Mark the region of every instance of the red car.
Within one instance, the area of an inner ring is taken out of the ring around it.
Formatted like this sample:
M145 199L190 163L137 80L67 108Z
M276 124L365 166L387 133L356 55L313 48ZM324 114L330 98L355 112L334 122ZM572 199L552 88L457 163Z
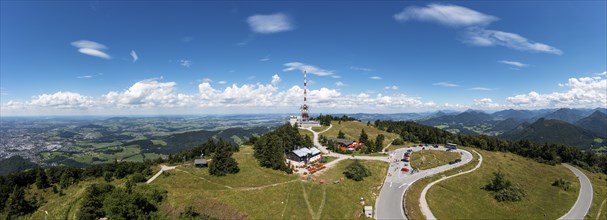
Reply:
M404 167L400 169L402 170L400 171L405 172L409 172L409 168Z

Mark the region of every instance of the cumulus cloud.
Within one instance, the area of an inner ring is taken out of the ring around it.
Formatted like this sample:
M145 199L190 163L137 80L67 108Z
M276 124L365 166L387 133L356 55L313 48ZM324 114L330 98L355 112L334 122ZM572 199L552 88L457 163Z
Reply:
M137 61L138 60L138 56L136 52L133 50L132 50L130 54L132 58L132 61L133 63Z
M527 67L529 65L527 64L516 61L502 60L501 60L497 62L504 64L505 64L519 68Z
M372 76L368 78L370 78L371 79L376 80L380 80L383 79L379 76Z
M532 91L527 94L522 94L509 97L506 98L506 102L513 107L520 108L547 108L574 107L572 108L587 107L591 108L598 107L607 107L607 76L595 76L593 77L570 78L566 84L560 84L564 87L568 88L568 90L564 92L557 92L542 94Z
M191 67L192 63L192 61L188 60L180 60L179 63L180 65L188 68Z
M459 87L459 85L457 84L452 83L448 82L439 82L431 84L435 86L450 87Z
M280 76L277 74L276 74L272 76L271 84L273 85L277 85L281 80Z
M410 6L406 8L401 12L394 15L393 17L398 21L404 22L414 20L439 23L444 25L457 27L464 26L470 26L487 25L494 21L499 20L497 17L485 14L468 8L455 5L435 4L430 4L425 7Z
M269 79L267 84L260 83L239 85L234 84L223 89L213 87L208 80L199 82L197 92L184 94L177 92L177 82L165 82L160 78L143 80L135 83L125 90L108 92L97 98L90 97L71 92L61 92L36 96L27 102L11 101L0 106L4 113L20 114L36 111L41 114L64 109L77 109L76 113L86 111L121 114L171 113L184 108L184 113L205 112L211 109L220 109L216 112L255 113L267 113L268 109L281 112L296 112L303 99L303 88L299 86L293 86L285 90L279 90ZM356 108L356 111L393 112L411 111L416 109L423 110L436 107L435 103L422 101L421 97L414 97L403 94L378 95L370 95L366 93L352 94L343 94L336 89L326 88L308 89L308 102L317 112L330 111L346 112ZM60 111L56 114L64 114L70 111Z
M295 26L293 26L290 18L286 15L282 13L275 13L277 14L263 15L253 15L247 18L247 21L252 31L257 33L268 34L281 32L293 30Z
M108 48L104 45L96 42L85 40L78 40L80 41L75 41L71 43L71 45L77 48L80 53L92 56L99 57L105 59L111 59L111 56L101 51L107 49Z
M313 74L319 76L330 76L334 74L334 70L326 70L315 66L302 63L298 62L291 62L283 64L286 68L283 69L283 72L298 70L302 72L305 71L308 73ZM336 77L331 76L334 78Z
M523 51L527 51L560 55L564 53L557 48L546 44L531 41L515 33L506 32L494 30L490 30L479 28L469 28L462 41L465 43L476 46L502 46L513 49Z
M480 99L474 99L474 106L478 107L476 108L489 109L495 109L500 108L500 105L496 103L494 103L492 99L488 98L482 98Z
M596 76L607 76L607 71L605 71L601 73L595 73Z
M338 81L334 84L338 87L344 87L348 85L340 81Z
M221 80L223 81L219 81L216 83L221 84L222 84L222 85L227 83L228 82Z
M384 90L397 90L400 88L398 86L394 85L392 86L388 86L384 87Z

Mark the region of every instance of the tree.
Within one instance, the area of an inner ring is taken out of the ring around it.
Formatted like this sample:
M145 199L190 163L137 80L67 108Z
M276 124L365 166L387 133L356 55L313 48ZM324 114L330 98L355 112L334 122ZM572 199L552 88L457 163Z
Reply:
M378 135L375 140L375 150L373 151L377 152L380 152L383 148L383 143L385 138L383 134L378 134Z
M505 175L500 171L496 171L498 172L493 172L493 177L488 184L484 186L484 189L489 191L493 191L496 192L511 186L511 182L505 179Z
M359 137L359 142L364 143L366 145L367 145L369 140L368 138L369 138L364 129L362 129Z
M354 160L353 164L348 165L343 173L347 178L352 179L356 181L360 181L364 179L363 178L371 175L371 171L359 162L359 160Z
M23 188L22 187L14 186L13 191L8 198L5 205L5 210L4 212L8 220L9 219L13 219L18 216L22 215L29 212L32 208L29 203L25 198L25 193Z
M344 139L345 139L345 135L342 131L341 128L338 133L337 138Z
M229 144L221 139L217 150L213 156L211 163L209 167L209 174L216 176L224 176L228 174L234 174L240 172L237 161L231 157L233 153L229 149Z
M38 189L44 189L49 187L50 185L45 170L41 168L39 168L38 170L37 168L36 179L36 185Z

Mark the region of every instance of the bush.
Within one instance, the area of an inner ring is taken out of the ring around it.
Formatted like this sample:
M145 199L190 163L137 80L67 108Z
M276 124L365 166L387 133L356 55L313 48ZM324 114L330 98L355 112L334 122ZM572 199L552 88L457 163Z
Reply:
M359 160L354 160L354 162L346 167L346 169L343 173L347 178L352 179L356 181L361 181L365 177L370 176L371 174L370 170L360 163Z
M511 185L499 191L495 194L495 199L500 202L511 201L519 201L523 199L526 195L526 193L520 186L516 185Z
M394 145L402 145L406 143L400 138L395 139L392 143Z
M131 181L135 183L145 182L148 180L143 176L144 175L140 173L136 173L131 176Z
M483 187L484 190L495 192L494 198L499 202L512 201L520 201L527 195L523 188L519 185L513 185L509 180L505 179L505 175L500 171L497 172L493 172L493 177L488 184Z
M572 183L561 178L558 179L553 182L552 186L554 186L559 187L566 191L569 189L570 189L571 184Z

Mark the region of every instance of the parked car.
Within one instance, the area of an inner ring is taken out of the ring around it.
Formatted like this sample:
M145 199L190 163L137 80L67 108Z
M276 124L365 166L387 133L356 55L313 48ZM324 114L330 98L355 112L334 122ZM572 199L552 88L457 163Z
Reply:
M400 169L402 170L400 171L405 172L409 172L410 171L409 168L404 167Z
M435 148L436 148L440 147L437 145L432 146Z
M409 159L408 158L404 158L400 160L403 162L409 162Z

